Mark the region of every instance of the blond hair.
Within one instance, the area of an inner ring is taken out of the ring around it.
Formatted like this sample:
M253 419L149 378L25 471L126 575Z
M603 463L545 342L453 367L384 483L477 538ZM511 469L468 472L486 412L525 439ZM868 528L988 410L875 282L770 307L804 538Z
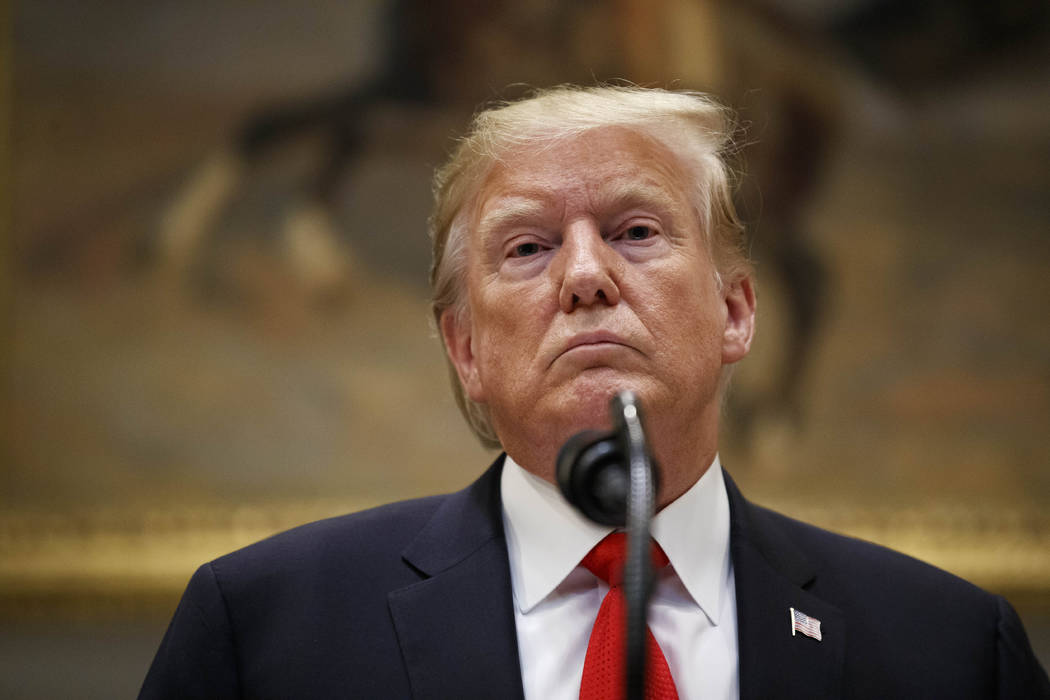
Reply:
M734 279L749 271L743 228L732 201L732 178L726 157L733 151L732 124L726 109L703 93L622 86L561 86L535 92L523 100L498 105L476 113L467 136L460 140L446 164L434 173L434 207L428 224L433 253L431 270L432 310L439 329L443 314L450 311L461 320L469 312L463 286L466 275L466 247L476 198L494 165L503 162L513 148L550 146L594 129L609 127L628 128L655 140L676 156L693 183L687 188L720 279ZM500 445L485 405L472 401L466 395L451 360L448 367L457 404L484 446L496 448Z

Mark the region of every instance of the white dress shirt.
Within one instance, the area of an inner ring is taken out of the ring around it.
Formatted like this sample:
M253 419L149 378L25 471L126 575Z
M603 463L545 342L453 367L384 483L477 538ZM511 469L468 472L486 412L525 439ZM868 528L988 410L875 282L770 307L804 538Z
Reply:
M524 470L507 456L500 481L515 609L516 630L526 700L578 700L584 661L591 629L608 586L578 563L612 528L596 525L577 512L552 484ZM735 585L729 550L729 505L718 456L709 468L689 490L658 513L652 522L652 534L669 558L670 566L659 572L649 609L649 626L664 653L681 699L737 700L739 692Z

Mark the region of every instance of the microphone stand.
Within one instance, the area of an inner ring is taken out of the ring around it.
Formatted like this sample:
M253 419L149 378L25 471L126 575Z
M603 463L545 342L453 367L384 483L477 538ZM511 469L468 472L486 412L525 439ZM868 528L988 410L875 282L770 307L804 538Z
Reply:
M653 514L655 494L653 474L646 446L640 408L634 393L622 392L613 398L611 407L623 455L627 456L629 486L627 495L626 524L628 546L623 579L624 593L627 604L627 699L643 699L646 652L647 608L652 581L649 526Z
M626 700L643 700L646 652L647 609L652 580L649 525L653 515L656 487L656 475L652 467L642 422L642 410L634 392L622 391L610 400L610 410L613 426L612 433L586 431L569 438L557 457L557 474L559 485L566 498L586 516L600 524L626 527L627 551L622 583L627 607L626 624Z

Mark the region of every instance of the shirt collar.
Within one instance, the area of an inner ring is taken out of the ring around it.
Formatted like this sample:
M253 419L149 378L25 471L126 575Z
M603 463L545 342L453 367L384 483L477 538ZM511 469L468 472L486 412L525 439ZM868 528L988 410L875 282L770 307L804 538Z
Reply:
M554 485L526 471L508 455L505 459L501 479L503 514L515 602L524 615L553 592L597 542L614 529L593 523L582 515L565 500ZM690 489L655 516L651 530L653 537L664 550L685 589L714 625L718 624L723 597L727 592L729 569L729 505L718 455L704 474Z
M651 526L652 536L663 549L684 587L714 626L718 625L724 597L728 594L730 563L729 543L730 523L729 503L720 461L717 454L712 463L701 478L688 490L656 515Z

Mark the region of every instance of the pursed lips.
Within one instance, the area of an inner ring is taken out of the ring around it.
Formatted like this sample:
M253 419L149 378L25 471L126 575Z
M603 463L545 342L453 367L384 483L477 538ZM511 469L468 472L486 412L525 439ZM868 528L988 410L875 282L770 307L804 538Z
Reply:
M617 334L607 331L595 331L572 336L569 340L554 357L548 365L548 367L554 363L558 358L575 349L588 346L611 345L616 345L631 349L638 351L632 344Z

